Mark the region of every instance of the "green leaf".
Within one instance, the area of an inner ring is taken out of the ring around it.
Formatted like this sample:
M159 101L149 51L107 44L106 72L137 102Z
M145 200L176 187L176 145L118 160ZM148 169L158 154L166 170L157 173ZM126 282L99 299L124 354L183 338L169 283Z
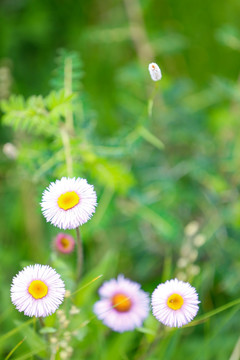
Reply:
M152 225L163 237L167 239L174 240L177 238L176 236L180 230L180 228L179 224L176 219L171 216L171 215L167 213L162 211L157 213L156 211L146 206L141 205L138 210L137 212L140 217L146 221L151 223Z
M41 334L51 334L56 332L58 330L52 327L44 327L40 329L39 332Z
M40 336L36 333L35 329L29 326L24 327L24 329L21 327L22 323L18 321L16 321L16 323L19 328L20 325L20 331L25 338L26 339L25 342L28 346L30 350L34 351L37 349L39 349L39 355L43 357L47 357L47 344L45 340Z
M116 267L117 261L117 255L110 251L104 256L104 257L98 266L97 266L90 272L86 275L84 277L79 285L79 289L73 294L74 296L76 305L81 306L84 304L91 304L92 302L91 300L97 289L100 285L105 277L108 276L109 272L112 273ZM103 274L103 277L98 276ZM97 282L92 280L97 279ZM84 286L89 285L90 286Z
M160 150L162 150L164 147L164 145L161 140L149 131L149 130L142 126L140 126L138 132L139 130L139 134L148 142L152 145Z

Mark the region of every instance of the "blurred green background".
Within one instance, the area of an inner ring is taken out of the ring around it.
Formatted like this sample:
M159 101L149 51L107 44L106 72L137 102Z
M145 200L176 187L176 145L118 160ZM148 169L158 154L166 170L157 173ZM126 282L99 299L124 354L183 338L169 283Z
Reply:
M124 0L106 1L40 0L1 0L0 5L0 100L8 99L11 94L22 95L25 99L32 95L46 96L57 87L55 79L59 63L59 54L72 56L76 62L76 76L74 84L77 95L74 109L75 135L71 140L75 176L84 177L95 186L99 204L93 219L82 228L85 258L84 271L88 280L102 273L104 280L121 273L141 284L150 294L160 282L176 276L193 284L199 292L202 314L239 297L239 261L240 209L239 200L240 132L239 128L240 100L239 66L240 36L239 20L240 2L235 0L223 1ZM5 332L14 328L16 319L25 320L10 304L9 290L12 278L25 264L52 262L63 271L66 283L72 284L67 268L74 269L75 256L64 257L53 255L51 242L58 230L44 221L39 204L42 192L49 182L67 175L61 141L56 129L56 137L12 128L3 121L6 110L2 107L0 172L1 215L0 219L1 293L1 329ZM201 325L174 333L163 347L160 342L148 359L202 359L229 359L239 338L239 324L235 308ZM113 359L138 359L139 334L116 335L109 332L96 319L83 336L81 352L75 352L74 359ZM153 61L159 64L163 75L154 99L152 117L147 111L155 86L148 73L148 64ZM92 305L97 298L98 281L87 295L86 314L91 317ZM15 338L1 343L3 359L22 337L15 334ZM3 145L10 142L14 144L19 152L16 159L10 158ZM25 344L18 351L19 358L32 346ZM149 326L157 327L154 320L150 318ZM96 343L89 348L96 334ZM84 306L78 298L76 305Z

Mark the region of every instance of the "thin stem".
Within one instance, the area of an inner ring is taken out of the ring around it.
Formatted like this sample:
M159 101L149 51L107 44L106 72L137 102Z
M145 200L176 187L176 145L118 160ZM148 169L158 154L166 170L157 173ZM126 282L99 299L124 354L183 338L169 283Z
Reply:
M73 114L71 109L67 109L69 110L66 110L65 121L65 125L61 127L60 131L64 148L66 161L67 171L68 176L71 177L73 176L73 162L71 154L70 137L70 136L74 134ZM71 57L67 57L64 64L64 85L65 95L69 97L72 93L72 61Z
M5 358L5 360L8 360L17 349L25 340L27 338L25 337L13 348Z
M55 163L59 160L61 156L62 150L60 150L54 154L48 161L44 162L42 166L40 166L33 177L33 181L35 182L38 181L41 176L46 172L53 167Z
M66 58L64 66L64 87L66 95L68 96L72 94L72 61L71 57L67 57L69 58ZM66 125L69 132L70 133L72 134L74 130L73 119L73 115L71 110L67 110L66 113Z
M36 333L37 330L37 319L34 315L33 320L33 328Z
M148 115L151 119L152 115L152 111L154 102L154 99L157 93L159 87L159 83L157 82L156 82L154 88L150 97L148 101Z
M42 317L39 317L39 320L41 327L44 327L45 325Z
M73 163L71 153L70 141L68 132L67 131L63 126L60 131L61 133L63 145L64 146L65 156L67 169L67 173L69 177L72 177L73 175Z
M103 194L101 198L101 203L99 207L98 205L98 211L96 215L94 217L95 224L99 224L102 219L102 218L106 212L106 210L111 200L114 193L114 189L107 186L104 189L104 190Z
M84 289L97 280L103 276L104 275L100 275L94 278L94 279L90 281L86 284L82 286L72 293L71 292L71 296L72 298L75 294Z
M191 327L202 323L209 319L209 318L226 310L232 307L237 305L240 306L240 298L238 298L224 305L207 313L203 315L198 317L197 319L184 326L184 328L187 327Z
M77 282L78 282L80 278L82 273L83 263L83 250L82 241L80 233L80 229L78 228L76 228L77 238L77 272L76 270L77 276Z
M148 359L149 357L155 349L163 335L161 331L162 329L161 323L158 328L157 333L154 340L149 344L147 349L146 349L139 357L137 353L137 357L134 359L143 360Z
M144 65L149 62L155 57L154 52L149 42L144 22L142 10L139 0L123 0L124 5L125 7L129 22L130 33L131 37L136 49L137 54L140 60Z
M50 360L55 360L56 358L56 353L55 352L51 352L51 355Z
M9 331L9 332L5 334L0 337L0 344L5 341L10 337L14 335L16 333L21 329L30 324L34 322L34 318L31 319Z

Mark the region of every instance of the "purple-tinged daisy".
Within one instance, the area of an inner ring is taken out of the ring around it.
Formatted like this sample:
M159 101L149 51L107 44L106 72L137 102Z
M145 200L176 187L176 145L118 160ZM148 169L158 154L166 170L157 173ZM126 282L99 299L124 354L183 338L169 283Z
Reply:
M156 81L161 80L162 76L161 70L160 70L159 66L155 63L150 63L148 68L150 73L150 75L153 81Z
M48 222L61 229L74 229L87 222L95 211L95 208L97 204L97 198L93 185L89 185L85 179L79 178L68 178L64 177L60 180L56 180L56 182L52 182L49 186L43 193L41 205L43 214L47 221Z
M68 254L73 252L75 246L75 242L74 238L70 235L62 233L60 233L55 237L53 245L55 249L60 253L64 254Z
M45 317L55 312L64 299L65 289L64 283L57 272L49 266L36 264L37 265L31 265L26 267L16 275L13 279L11 287L11 300L18 310L28 316Z
M160 322L167 326L172 327L181 327L186 324L193 320L197 313L199 309L198 305L200 302L198 299L198 295L195 289L188 283L175 279L171 280L159 285L153 292L151 301L153 314Z
M122 275L119 275L117 279L112 279L106 282L100 287L99 292L101 299L94 304L94 312L100 320L102 320L104 324L113 330L120 333L133 330L137 327L141 326L144 320L148 316L149 310L149 295L141 289L141 285L126 278Z

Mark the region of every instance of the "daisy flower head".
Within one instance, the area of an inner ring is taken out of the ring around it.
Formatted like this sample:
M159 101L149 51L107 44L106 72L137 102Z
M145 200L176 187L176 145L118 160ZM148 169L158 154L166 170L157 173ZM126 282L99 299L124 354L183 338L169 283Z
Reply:
M45 317L55 312L64 299L65 289L64 283L57 272L49 266L36 264L37 265L31 265L26 267L13 278L11 288L11 300L18 310L28 316Z
M48 222L61 229L74 229L87 222L95 211L95 208L97 204L97 198L93 185L89 185L85 179L79 178L68 178L64 177L60 180L56 180L56 182L52 182L49 186L43 193L41 205L43 214L47 221Z
M133 330L142 325L144 319L148 316L149 310L149 295L141 289L141 285L126 278L122 275L119 275L117 279L112 279L106 282L100 287L99 292L101 299L94 304L94 312L100 320L102 320L104 324L113 330L120 333Z
M150 74L151 77L153 81L156 81L161 80L162 76L161 70L160 70L159 66L155 63L150 63L148 67Z
M59 233L55 238L53 244L55 249L60 253L65 254L69 254L73 252L74 250L75 245L75 241L73 237L71 235L63 233Z
M165 325L171 327L181 327L186 324L190 322L196 315L199 309L198 305L200 302L198 299L198 295L194 287L192 287L189 283L177 280L176 278L161 284L154 290L151 301L152 305L152 310L153 314L157 319L159 321Z

